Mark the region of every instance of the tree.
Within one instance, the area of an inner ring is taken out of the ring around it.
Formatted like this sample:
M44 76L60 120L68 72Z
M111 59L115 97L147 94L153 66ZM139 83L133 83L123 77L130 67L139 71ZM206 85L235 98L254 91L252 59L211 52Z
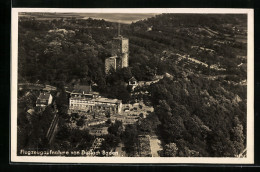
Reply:
M77 121L76 125L81 127L85 124L85 120L81 118Z
M125 146L125 150L126 152L129 156L134 155L135 147L137 140L137 129L135 125L126 125L125 130L122 137L122 141L123 141Z
M141 90L148 91L149 95L141 95L137 98L153 105L156 118L148 119L142 119L140 125L127 126L125 132L118 132L118 128L114 126L110 129L113 135L121 136L128 152L133 153L138 133L146 133L153 132L158 129L165 144L176 143L178 150L177 156L199 156L218 156L233 156L241 152L246 143L246 87L239 84L234 84L246 79L246 59L235 58L234 51L242 55L246 55L246 43L236 43L232 40L226 41L223 34L232 34L233 30L222 24L228 24L245 26L246 16L230 15L198 15L191 14L183 15L163 14L124 26L124 34L130 41L130 50L129 67L113 71L109 75L105 75L104 68L104 59L110 56L111 45L110 41L114 35L113 29L103 29L107 26L115 28L113 24L100 20L92 19L86 20L70 19L65 23L60 20L47 21L25 20L19 21L19 56L18 60L19 82L34 82L38 80L42 83L54 85L61 89L63 85L68 85L74 80L87 84L94 81L97 85L95 89L106 97L120 99L125 103L135 100L137 96L131 96L131 89L125 86L129 78L133 76L140 81L151 81L155 74L163 74L168 73L174 76L173 80L167 77ZM32 128L26 128L27 121L19 118L18 135L24 136L24 143L27 147L44 147L43 141L44 132L53 116L52 112L47 109L45 113L36 114L29 120L28 127L30 123ZM68 97L62 93L56 100L59 115L66 118L66 111L68 107ZM26 110L35 106L36 96L18 104L20 108ZM190 63L187 59L180 60L180 56L187 53L193 58L208 64L208 68L203 65ZM200 49L190 51L191 46L195 46L214 49L214 54ZM209 67L217 63L227 71L216 71ZM84 147L84 143L76 139L79 144L72 144L70 148ZM236 94L243 100L235 104L233 100ZM102 27L99 29L85 28L85 26ZM149 26L153 26L151 33L146 31ZM71 142L73 136L66 141L60 141L64 143ZM63 28L67 31L61 31L53 28ZM76 115L72 115L75 120L80 120ZM240 67L236 67L241 63L245 63ZM226 75L220 78L216 75ZM214 31L220 33L214 35ZM161 53L165 50L166 54Z
M111 124L112 122L110 118L106 121L106 124Z
M70 132L67 126L65 125L58 125L60 126L58 131L56 135L56 139L61 140L65 140L69 138L70 136Z
M146 119L142 119L144 120L141 120L141 124L138 126L138 130L142 133L148 134L152 132L152 129L151 122Z
M107 118L110 118L111 114L110 111L107 110L105 113Z
M32 126L29 121L27 117L27 113L25 112L21 112L18 114L17 123L17 144L18 150L22 149L26 147L28 143L28 139L29 140L32 129Z
M93 135L92 137L89 133L89 130L88 129L80 130L76 129L72 129L71 131L70 129L70 136L69 141L71 144L71 149L76 149L74 148L81 149L86 149L90 147L92 143L93 139Z
M123 130L123 125L121 121L116 120L115 123L111 124L112 125L108 128L108 132L111 134L114 134L116 136L120 136L122 134Z
M177 154L178 148L176 144L174 143L168 143L170 144L166 144L164 147L164 156L167 157L175 157Z
M231 133L231 140L233 141L234 147L235 147L237 152L235 153L237 154L241 153L244 149L244 145L245 137L243 133L243 126L239 120L237 116L236 116L234 120L235 125L236 126L232 128Z
M110 149L117 147L120 141L120 138L112 134L109 134L104 137L104 141L102 143L101 150L110 151L112 150Z
M160 122L157 115L154 113L152 113L146 116L148 117L146 118L141 119L140 124L139 126L138 124L138 131L142 134L150 134L157 133L158 127L160 123Z

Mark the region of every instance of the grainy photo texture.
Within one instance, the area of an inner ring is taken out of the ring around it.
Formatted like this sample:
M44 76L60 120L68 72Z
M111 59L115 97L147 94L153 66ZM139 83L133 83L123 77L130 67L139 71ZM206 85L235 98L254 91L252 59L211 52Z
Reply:
M111 158L120 157L173 157L247 158L247 103L248 37L248 14L243 14L153 13L93 13L53 12L18 12L17 98L17 109L16 128L17 132L16 157L107 157Z

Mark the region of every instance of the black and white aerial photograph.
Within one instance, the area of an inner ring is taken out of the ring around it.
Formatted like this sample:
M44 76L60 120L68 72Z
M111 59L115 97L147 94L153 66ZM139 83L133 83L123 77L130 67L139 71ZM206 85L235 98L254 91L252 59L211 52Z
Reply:
M248 34L248 13L176 13L151 10L133 13L122 12L75 12L57 12L53 11L19 11L17 18L17 57L15 89L16 94L15 112L12 112L13 133L15 133L15 156L21 158L51 158L64 159L77 157L86 162L99 158L111 159L136 158L144 157L161 161L160 157L168 158L173 164L175 159L181 158L187 164L187 158L196 159L201 158L242 160L248 158L248 143L253 141L248 135L248 100L253 98L248 97L248 53Z

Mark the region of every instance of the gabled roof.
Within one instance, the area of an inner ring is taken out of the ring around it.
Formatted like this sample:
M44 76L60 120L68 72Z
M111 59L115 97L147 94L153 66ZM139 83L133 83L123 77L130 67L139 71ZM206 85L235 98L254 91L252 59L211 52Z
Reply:
M47 100L48 100L51 94L49 93L41 93L38 98L38 99Z
M87 94L91 92L92 91L91 86L81 85L75 85L74 90L73 89L72 93L76 93Z
M52 90L57 90L57 88L53 86L49 85L45 85L45 89L44 87L43 90L49 90L47 91Z
M49 93L41 93L37 99L36 104L48 104L48 101L51 94Z
M128 80L131 82L133 82L138 81L133 77Z

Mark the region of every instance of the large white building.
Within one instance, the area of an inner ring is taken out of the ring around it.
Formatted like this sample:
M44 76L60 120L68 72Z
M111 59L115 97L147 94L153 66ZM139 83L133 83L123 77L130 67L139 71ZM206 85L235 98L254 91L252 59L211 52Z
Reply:
M95 92L92 91L90 86L76 86L74 90L71 92L69 102L69 110L72 112L77 112L79 111L84 112L101 111L108 111L112 113L121 113L122 105L122 101L117 99L110 99L99 96L99 93Z

